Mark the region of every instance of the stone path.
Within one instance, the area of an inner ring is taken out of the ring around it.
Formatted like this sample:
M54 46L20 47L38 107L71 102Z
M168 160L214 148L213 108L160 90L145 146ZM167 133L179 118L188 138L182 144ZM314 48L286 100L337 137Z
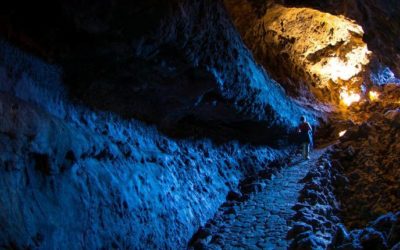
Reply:
M251 194L248 200L240 202L235 202L229 206L221 207L214 220L209 223L207 227L211 235L205 239L206 249L287 249L289 243L286 239L286 235L291 226L289 220L294 214L292 208L298 200L299 193L304 186L300 181L305 177L308 172L312 162L318 159L323 151L315 151L311 156L311 160L306 161L300 160L292 165L282 169L268 180L266 180L262 183L263 187L261 192Z

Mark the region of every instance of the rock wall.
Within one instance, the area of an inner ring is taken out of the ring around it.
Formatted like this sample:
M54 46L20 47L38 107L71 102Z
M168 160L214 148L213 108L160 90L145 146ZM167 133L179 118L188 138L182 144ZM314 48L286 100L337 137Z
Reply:
M362 77L365 73L371 52L363 41L364 29L353 21L341 16L337 16L309 8L287 7L280 5L270 5L261 16L251 15L247 18L238 6L246 6L247 12L254 12L251 2L243 0L241 1L226 1L227 8L234 19L236 25L241 33L244 40L254 54L258 62L262 63L278 82L282 83L286 90L294 96L302 96L307 95L307 88L322 102L338 102L340 89L344 86L359 88L363 81Z
M313 0L309 1L297 0L236 0L225 0L225 3L230 3L230 5L235 5L237 9L245 5L254 8L249 12L258 13L259 17L265 14L269 7L275 4L281 4L287 7L308 7L332 14L337 15L343 15L355 21L362 26L365 32L365 41L370 49L376 57L377 61L381 62L384 66L389 66L392 71L399 77L400 73L399 60L400 49L398 39L400 32L399 26L400 20L398 13L400 9L400 2L393 0L369 0L365 1L351 0L335 1L331 0L325 1L321 1ZM252 14L250 19L257 15ZM250 20L247 19L246 24ZM241 21L243 23L243 17Z
M240 144L232 139L269 143L286 135L301 114L311 115L288 98L280 86L268 77L261 67L255 63L218 1L146 1L124 4L109 0L89 4L73 1L48 1L36 4L16 2L4 4L0 16L0 32L4 38L0 42L0 112L2 120L0 127L0 200L2 204L0 208L0 248L77 249L146 249L151 248L184 249L193 233L215 213L229 191L235 191L240 180L265 168L269 162L285 156L285 151ZM159 129L167 132L184 139L173 139L162 134ZM193 139L198 133L206 139ZM215 138L226 143L214 144ZM143 122L156 123L157 128Z
M375 0L359 1L355 0L345 1L315 1L283 0L284 4L288 6L306 6L314 8L334 14L342 14L354 20L364 28L366 41L370 50L372 50L374 55L385 65L390 67L394 73L398 76L400 75L400 65L399 61L400 53L400 43L398 39L400 32L400 18L398 14L400 10L400 2L393 0Z
M286 132L297 122L300 114L309 114L286 97L281 87L267 75L261 67L255 63L251 54L243 44L220 1L203 0L191 1L182 0L166 2L153 0L127 4L111 0L104 0L90 6L80 2L62 1L45 6L53 12L35 5L24 7L12 4L6 8L10 14L3 14L2 32L8 39L21 46L62 67L64 71L64 79L74 100L94 108L113 112L125 117L135 117L141 120L158 124L161 129L175 136L188 136L199 135L224 140L231 138L264 143L276 140L276 136ZM38 14L41 18L35 19Z
M342 142L337 149L336 158L340 158L343 166L343 171L349 180L348 184L338 188L338 196L342 199L348 199L352 201L343 203L342 208L342 212L343 220L349 228L359 228L364 226L381 215L390 212L397 212L400 206L399 180L399 171L400 165L397 159L400 148L399 142L400 138L399 126L400 124L400 114L398 109L388 110L385 114L376 113L361 125L349 128L346 134L341 140Z
M284 153L265 147L256 148L232 142L217 146L209 140L174 140L160 134L155 127L130 119L123 119L118 115L91 109L87 107L71 103L62 84L62 70L58 67L47 63L11 46L6 42L0 41L0 113L2 121L0 125L0 203L0 223L2 227L0 235L0 248L71 249L117 249L147 249L152 248L183 249L197 228L211 218L230 190L236 190L239 180L262 169L272 160L283 157Z

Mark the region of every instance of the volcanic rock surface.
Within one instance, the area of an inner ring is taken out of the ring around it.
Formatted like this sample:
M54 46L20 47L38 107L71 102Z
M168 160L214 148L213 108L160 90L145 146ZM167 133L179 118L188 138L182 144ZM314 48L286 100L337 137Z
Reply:
M285 151L240 144L230 139L240 139L246 142L256 141L265 145L285 137L302 114L312 115L288 98L282 88L255 62L231 23L220 2L203 1L148 1L124 3L113 1L100 1L90 4L74 1L52 1L28 4L18 1L4 4L0 14L0 91L0 112L2 120L0 127L0 144L1 220L0 248L77 249L113 249L184 248L195 231L210 218L224 201L228 192L236 190L240 180L265 168L272 160L285 157ZM167 137L154 127L132 118L154 123L171 135L180 135L182 139ZM226 142L216 146L216 140Z
M293 241L291 249L303 249L310 246L327 248L328 243L332 249L392 249L399 241L399 205L400 197L398 192L399 188L399 171L400 165L398 159L399 149L399 142L400 114L397 94L400 89L395 85L388 85L381 88L381 102L366 102L356 106L347 113L347 117L355 117L365 119L362 121L358 120L345 122L338 119L336 125L338 129L333 132L337 139L339 131L346 132L331 150L322 158L322 162L314 167L303 181L307 183L304 188L299 203L294 206L298 213L293 218L295 225L288 235Z
M400 74L400 42L398 38L400 34L400 18L398 14L400 10L400 3L395 0L367 0L363 1L353 0L330 0L324 1L312 0L308 1L300 0L268 0L264 1L256 0L224 0L225 4L228 5L231 14L234 13L233 18L236 25L240 24L239 29L242 34L245 27L249 28L257 18L261 18L271 6L278 4L288 7L306 7L315 9L335 15L342 15L356 21L357 24L362 26L365 32L365 41L368 45L368 47L378 59L378 61L389 67L398 77ZM243 10L242 14L237 10Z
M260 235L266 239L255 242L262 247L268 246L267 238L279 234L280 239L268 239L280 246L286 246L285 231L294 249L326 248L359 249L368 247L386 249L399 247L399 117L400 92L395 73L399 73L399 36L398 2L389 0L343 1L301 1L215 0L133 1L100 0L92 3L65 0L32 2L18 0L3 3L0 9L0 223L0 249L183 249L199 228L222 211L234 226L237 222L231 215L237 205L244 204L242 230L249 230L248 223L257 222L251 214L256 213L268 224L255 228L259 234L250 233L245 238L253 240ZM288 155L288 138L301 115L306 115L314 126L318 118L326 118L325 105L310 101L315 97L326 102L339 99L337 91L342 84L360 89L363 100L348 107L342 107L327 119L317 135L325 137L317 141L336 145L315 164L301 162L303 173L279 163L289 162L293 154ZM336 77L338 65L351 70L355 75ZM275 216L271 218L255 207L258 201ZM367 98L370 90L378 91L379 99ZM371 65L366 66L369 59L366 43L373 53ZM286 89L272 79L269 75L275 76ZM273 180L272 172L283 174ZM255 61L252 53L270 73ZM339 140L338 132L348 130ZM272 201L259 194L261 189ZM356 24L338 14L356 20ZM206 234L200 241L212 239ZM364 89L358 85L365 79ZM298 97L295 101L286 94ZM325 71L328 66L334 71Z
M83 105L76 105L69 100L61 77L61 70L2 41L0 45L0 57L4 59L0 64L0 113L2 120L0 124L0 191L0 223L2 227L0 234L0 248L5 249L113 249L184 248L195 231L210 218L224 201L228 192L237 190L240 180L263 169L273 160L285 157L285 152L265 147L257 147L231 142L217 146L210 139L198 140L187 139L177 140L164 136L154 127L135 120L124 119L115 114L91 109Z
M18 1L5 7L3 14L2 30L5 37L24 48L60 66L72 98L77 102L100 110L111 111L127 118L135 117L141 120L158 124L161 129L175 136L195 136L211 137L225 141L229 138L262 142L275 140L274 136L284 133L297 122L300 114L308 114L286 96L279 84L272 80L260 66L255 63L251 54L244 45L220 2L207 0L161 2L163 1L140 1L136 3L125 3L109 0L103 0L90 5L74 1L63 1L40 5L18 5Z
M296 212L292 219L292 227L287 236L291 241L290 249L327 249L334 238L336 233L340 227L340 219L337 215L338 211L338 203L334 193L334 183L341 183L342 179L336 166L332 166L330 152L322 156L319 160L312 164L309 172L300 183L305 183L297 203L292 207Z
M259 17L247 18L247 13L251 10L250 3L244 1L226 1L231 14L246 43L253 52L257 60L268 69L279 82L283 83L288 92L298 96L302 88L310 89L319 100L326 102L337 102L339 90L344 86L353 86L358 89L363 81L361 77L364 73L369 62L370 51L363 39L363 28L353 21L341 16L336 16L309 8L289 8L279 5L275 5L268 8L263 16ZM247 11L242 12L237 6L247 6ZM302 95L307 92L303 91Z
M393 72L398 76L400 76L400 42L398 38L400 34L400 17L398 14L400 10L400 2L393 0L367 0L363 1L353 0L341 0L337 1L333 0L321 1L313 0L309 1L295 0L283 0L282 2L289 7L309 7L313 8L336 15L343 15L355 21L364 28L365 34L365 41L368 45L368 47L379 60L381 62L385 65L390 67Z
M361 226L381 215L390 212L397 212L400 206L400 174L400 166L398 153L400 152L400 109L388 111L384 114L377 113L359 126L349 129L343 137L338 145L336 158L341 159L344 173L350 181L347 185L338 187L338 193L343 201L343 218L346 224L351 228L356 228Z
M399 241L399 200L399 172L400 166L398 158L400 148L399 143L400 114L398 98L399 88L397 84L389 84L373 89L379 93L379 99L364 101L351 107L339 117L333 118L330 123L330 133L323 135L325 139L331 142L339 137L339 131L342 136L332 148L310 172L308 176L303 180L306 184L298 204L294 206L298 213L293 218L296 224L288 235L293 241L291 249L302 249L311 246L327 248L327 243L331 249L392 249ZM344 117L351 118L346 121Z

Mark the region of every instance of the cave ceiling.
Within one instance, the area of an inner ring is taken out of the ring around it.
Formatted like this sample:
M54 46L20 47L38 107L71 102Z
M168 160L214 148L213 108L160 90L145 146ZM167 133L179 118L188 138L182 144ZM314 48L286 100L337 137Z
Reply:
M399 76L399 70L400 44L397 38L400 33L400 20L398 16L400 5L397 1L380 0L360 1L298 1L294 0L270 1L248 0L225 0L224 3L246 44L253 53L257 61L262 64L275 79L284 86L287 92L293 96L305 96L309 92L313 93L312 97L323 102L337 103L346 98L345 103L349 100L359 100L361 96L367 94L364 88L372 86L371 72L384 69L394 76Z

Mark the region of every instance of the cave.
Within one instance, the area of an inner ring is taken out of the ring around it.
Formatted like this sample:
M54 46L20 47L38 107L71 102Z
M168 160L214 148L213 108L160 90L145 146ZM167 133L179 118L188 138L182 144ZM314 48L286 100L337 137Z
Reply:
M65 0L30 2L16 0L0 4L0 249L318 249L400 249L400 39L400 2L393 0L308 0L176 0L118 1L114 0L84 1Z

